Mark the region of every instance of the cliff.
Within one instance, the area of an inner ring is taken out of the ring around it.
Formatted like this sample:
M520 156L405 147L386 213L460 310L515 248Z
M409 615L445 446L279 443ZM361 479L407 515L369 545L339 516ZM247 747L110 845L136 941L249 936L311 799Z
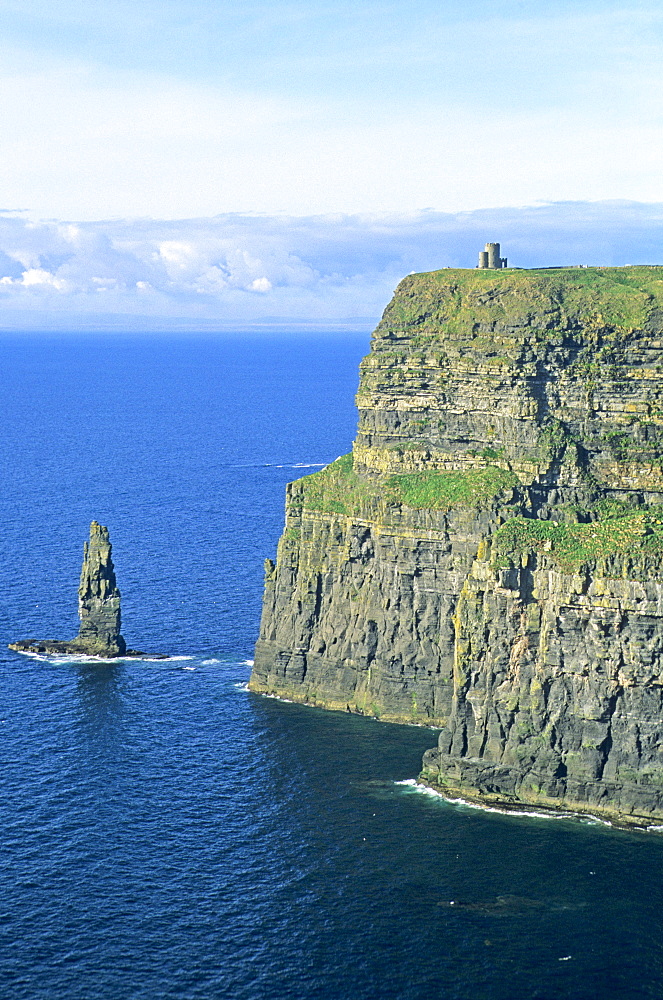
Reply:
M373 337L370 353L361 366L358 434L351 455L287 487L286 524L275 563L266 562L264 610L250 688L312 703L441 727L439 746L426 754L422 779L450 794L492 802L587 810L622 822L651 823L663 820L663 509L663 268L635 267L517 271L445 270L402 280Z

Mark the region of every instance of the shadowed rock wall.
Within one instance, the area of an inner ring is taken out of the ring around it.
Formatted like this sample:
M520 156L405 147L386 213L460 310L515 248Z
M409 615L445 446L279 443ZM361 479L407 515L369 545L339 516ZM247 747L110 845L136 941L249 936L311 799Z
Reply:
M279 544L276 567L267 561L263 620L251 684L254 689L275 691L294 699L372 714L386 719L445 722L451 707L454 643L453 615L458 593L476 555L481 538L498 524L497 511L472 509L446 512L377 505L357 518L303 509L304 486L299 482L289 486L286 530Z

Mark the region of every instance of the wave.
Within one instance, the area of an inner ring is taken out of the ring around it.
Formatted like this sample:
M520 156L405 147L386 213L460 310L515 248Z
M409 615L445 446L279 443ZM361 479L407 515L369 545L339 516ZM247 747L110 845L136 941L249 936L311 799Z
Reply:
M184 655L164 656L132 656L104 657L81 653L61 654L49 654L39 653L23 650L17 650L22 655L43 662L59 665L67 665L83 663L102 663L106 664L123 663L164 663L194 660L193 656Z
M239 661L233 660L230 661L219 658L210 657L200 661L200 665L205 665L205 666L225 664L232 665L236 665L252 667L255 661L247 659Z
M315 707L306 704L308 703L298 703L291 699L286 698L278 695L260 692L261 697L267 698L273 700L277 700L284 703L291 704L301 704L305 707ZM248 685L247 688L248 691Z
M83 663L110 664L121 662L125 662L124 658L118 657L110 658L79 653L77 654L48 654L38 653L22 650L16 650L22 655L38 661L55 665L70 665Z
M264 463L242 463L234 464L222 463L219 467L225 469L247 469L270 468L322 468L331 463L329 462L271 463L262 462Z
M297 463L287 464L265 463L262 467L269 468L267 467L276 468L291 468L295 469L304 468L324 468L328 463Z
M14 650L14 652L17 652L21 655L33 659L44 662L58 662L53 660L54 659L43 654L39 654L30 652L23 650Z
M143 656L118 657L116 661L127 663L135 662L138 663L167 663L189 661L193 660L195 656L187 655L159 656L151 656L147 654Z
M400 786L407 786L419 793L438 798L447 803L487 812L510 816L522 816L550 820L576 819L591 824L613 827L612 823L587 813L564 811L559 812L530 810L515 808L507 808L478 803L458 797L450 797L426 785L422 784L415 779L406 779L394 783Z
M83 663L110 664L118 662L121 658L107 658L83 654L43 654L23 653L31 658L55 665L71 665Z

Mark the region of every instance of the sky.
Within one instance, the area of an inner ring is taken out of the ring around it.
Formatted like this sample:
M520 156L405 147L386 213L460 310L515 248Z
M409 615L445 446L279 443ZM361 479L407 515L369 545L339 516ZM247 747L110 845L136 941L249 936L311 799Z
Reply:
M415 3L330 0L49 0L0 0L0 327L61 322L104 325L103 315L187 324L298 319L315 321L374 320L404 272L446 265L472 266L484 241L500 238L513 262L528 266L553 262L622 263L660 260L663 142L663 6L650 0L419 0Z

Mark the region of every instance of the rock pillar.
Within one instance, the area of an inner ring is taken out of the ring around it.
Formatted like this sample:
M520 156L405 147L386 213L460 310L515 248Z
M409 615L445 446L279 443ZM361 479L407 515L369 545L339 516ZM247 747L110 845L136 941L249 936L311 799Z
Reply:
M71 641L55 640L19 640L9 644L9 648L23 653L84 656L95 656L103 659L126 656L144 656L139 651L127 649L121 630L120 592L117 585L111 554L112 549L107 528L92 520L89 541L84 544L84 555L78 592L80 627L77 637ZM161 654L156 658L165 658Z
M81 624L76 642L89 651L101 655L123 655L126 650L126 644L121 632L120 592L117 585L111 554L112 549L107 528L92 520L89 541L84 544L84 555L78 593Z

